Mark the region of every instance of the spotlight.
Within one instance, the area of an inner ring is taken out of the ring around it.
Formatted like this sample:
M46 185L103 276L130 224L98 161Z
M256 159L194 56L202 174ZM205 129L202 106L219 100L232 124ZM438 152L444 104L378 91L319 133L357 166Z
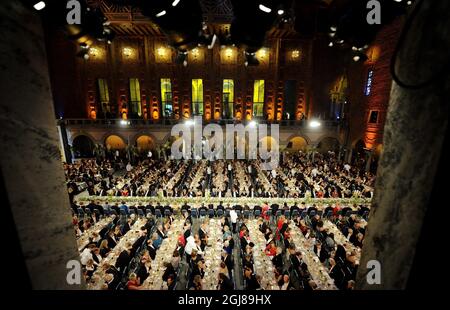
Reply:
M120 125L125 126L129 124L130 123L123 119L121 120L120 121Z
M156 14L156 17L160 17L165 15L167 12L164 10Z
M45 8L46 5L44 1L40 1L38 2L33 5L34 9L39 11Z
M180 1L181 0L176 0L172 2L172 6L175 7Z
M264 12L266 13L270 13L272 10L269 8L261 4L259 4L259 9Z
M283 15L284 14L284 10L282 9L280 9L277 11L278 15Z
M309 126L312 128L317 128L321 126L321 123L319 121L313 120L309 123Z
M252 128L256 127L257 123L254 121L250 121L248 125L248 127Z
M358 53L353 56L353 61L357 62L361 61L363 62L367 60L368 58L366 54L362 53Z
M343 44L344 42L343 38L342 40L338 41L339 44Z
M330 42L328 46L331 47L335 46L334 45L333 42Z
M190 127L195 125L195 121L191 120L187 120L185 123L185 126L186 124L189 128Z
M354 47L353 45L352 50L355 51L359 50L355 45Z
M332 32L336 32L337 31L337 27L335 26L331 26L330 29Z

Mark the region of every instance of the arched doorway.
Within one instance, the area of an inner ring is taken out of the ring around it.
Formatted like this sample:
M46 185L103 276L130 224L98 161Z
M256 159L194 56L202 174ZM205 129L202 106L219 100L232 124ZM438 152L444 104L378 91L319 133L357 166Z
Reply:
M308 144L305 138L298 136L290 139L287 145L286 149L289 151L305 151L307 147Z
M88 136L84 135L80 135L76 137L75 137L73 141L72 148L73 146L73 154L75 158L88 158L93 157L94 143Z
M120 136L116 135L109 135L105 140L105 145L108 150L123 150L126 148L126 144L125 142Z
M136 140L136 144L137 152L140 154L144 154L149 152L155 150L155 143L153 139L149 136L145 135L140 135Z
M321 153L325 153L329 151L338 152L339 150L340 145L339 141L335 138L331 137L324 137L319 143L317 147L318 151Z

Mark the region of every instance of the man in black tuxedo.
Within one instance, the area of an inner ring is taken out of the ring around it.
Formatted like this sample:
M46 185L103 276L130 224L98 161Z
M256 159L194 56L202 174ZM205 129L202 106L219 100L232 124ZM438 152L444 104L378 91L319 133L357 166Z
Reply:
M148 244L147 249L149 253L150 258L153 260L155 259L156 255L156 247L153 243L153 238L149 240L148 239Z
M129 243L128 242L125 246L125 248L120 254L116 261L115 267L121 272L123 272L128 265L132 258L130 254L131 253L132 245Z
M244 271L244 278L246 282L246 286L245 289L248 290L255 290L260 289L260 285L257 280L255 275L253 274L251 269L250 268L246 268Z
M222 254L222 260L225 264L227 267L229 274L228 273L228 278L231 279L232 277L232 271L234 268L234 263L231 255L230 255L225 251L223 251Z

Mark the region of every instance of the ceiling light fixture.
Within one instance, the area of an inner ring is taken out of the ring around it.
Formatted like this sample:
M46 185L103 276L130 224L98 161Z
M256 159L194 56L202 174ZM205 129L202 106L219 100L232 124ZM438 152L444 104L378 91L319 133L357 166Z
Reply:
M165 15L167 12L164 10L156 14L156 17L160 17Z
M259 4L259 9L264 12L266 13L270 13L272 10L269 8L261 4Z
M34 9L39 10L37 11L44 9L46 5L44 1L40 1L38 2L33 5Z

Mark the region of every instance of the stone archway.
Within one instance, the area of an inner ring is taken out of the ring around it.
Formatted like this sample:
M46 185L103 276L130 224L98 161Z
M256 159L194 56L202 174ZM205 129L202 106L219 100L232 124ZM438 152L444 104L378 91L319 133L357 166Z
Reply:
M127 145L122 137L119 136L114 134L111 134L105 138L105 147L109 150L123 150L125 149Z
M73 156L76 158L89 158L94 156L94 145L95 145L91 138L85 135L78 135L73 139L72 146Z
M140 135L135 141L135 145L139 154L147 153L148 151L152 151L156 149L156 144L153 138L150 136L143 134L144 135Z
M306 151L308 144L307 140L303 137L299 136L295 136L288 140L287 147L286 145L286 150L291 151Z
M340 143L338 139L334 137L325 137L321 139L317 146L317 148L318 152L323 153L325 153L329 151L338 152L340 147Z

